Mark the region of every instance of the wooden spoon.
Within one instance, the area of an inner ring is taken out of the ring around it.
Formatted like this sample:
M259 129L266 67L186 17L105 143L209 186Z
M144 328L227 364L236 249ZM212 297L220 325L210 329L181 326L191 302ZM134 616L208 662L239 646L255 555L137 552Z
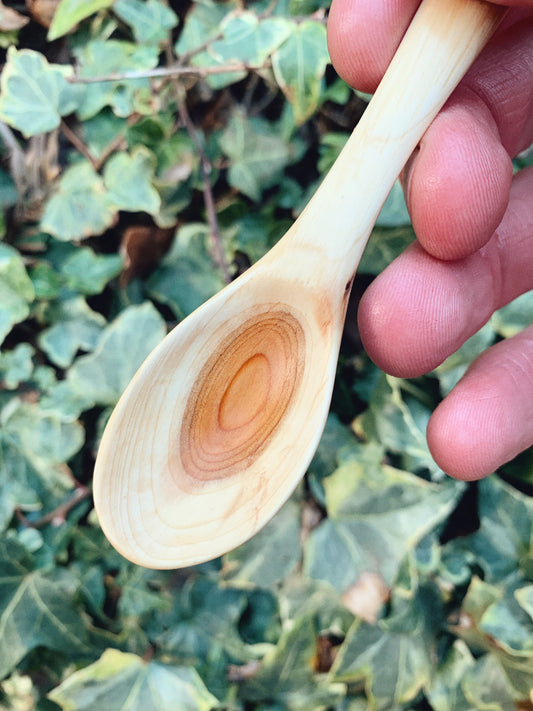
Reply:
M500 21L505 10L481 0L424 0L372 101L327 177L300 217L277 245L250 269L177 326L148 357L124 393L110 419L100 445L94 476L94 501L102 528L111 542L126 558L150 568L174 568L195 564L219 556L251 537L275 514L297 486L315 451L328 413L346 307L357 264L385 198L422 135Z

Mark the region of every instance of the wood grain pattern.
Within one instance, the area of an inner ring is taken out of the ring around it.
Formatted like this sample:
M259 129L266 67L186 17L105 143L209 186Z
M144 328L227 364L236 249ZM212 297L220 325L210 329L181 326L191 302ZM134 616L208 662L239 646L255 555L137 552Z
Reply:
M398 174L425 131L503 16L504 10L481 0L424 0L369 107L321 187L291 229L263 259L192 314L163 340L141 367L114 410L101 440L94 475L94 502L102 528L114 546L126 557L149 568L172 568L195 564L218 556L254 535L279 509L298 485L315 451L328 413L349 290L360 258L379 211Z
M305 336L301 325L289 312L274 308L252 318L225 338L209 358L192 387L187 403L180 435L179 451L182 465L186 473L198 480L223 478L250 467L268 444L270 436L283 422L283 418L302 380L305 357Z

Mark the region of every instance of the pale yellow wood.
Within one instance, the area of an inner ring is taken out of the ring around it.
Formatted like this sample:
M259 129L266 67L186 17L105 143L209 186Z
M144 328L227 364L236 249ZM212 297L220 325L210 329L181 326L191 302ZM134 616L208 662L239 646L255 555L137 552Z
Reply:
M183 567L217 557L252 536L276 513L296 487L316 449L329 407L346 305L356 267L381 206L411 152L502 17L503 9L479 0L424 0L378 91L342 153L305 211L286 235L260 262L195 312L170 333L139 370L113 412L100 445L94 475L94 498L99 520L111 543L127 558L153 569Z

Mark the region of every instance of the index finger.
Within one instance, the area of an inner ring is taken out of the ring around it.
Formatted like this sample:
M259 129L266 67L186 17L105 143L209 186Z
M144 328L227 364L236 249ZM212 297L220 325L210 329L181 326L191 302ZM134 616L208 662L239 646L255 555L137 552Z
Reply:
M349 84L362 91L370 93L374 92L393 56L411 20L420 4L420 0L333 0L328 19L328 43L331 60L340 76Z
M328 18L328 45L331 60L338 74L350 85L364 92L373 93L377 87L419 5L422 0L333 0ZM527 9L533 8L533 0L492 0L496 4L522 8L527 17ZM501 27L520 21L522 12L516 9L504 21Z

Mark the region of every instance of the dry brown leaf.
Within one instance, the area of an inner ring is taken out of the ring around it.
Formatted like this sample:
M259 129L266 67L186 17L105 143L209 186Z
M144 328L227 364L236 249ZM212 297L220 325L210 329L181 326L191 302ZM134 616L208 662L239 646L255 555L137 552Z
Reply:
M175 227L163 229L153 226L136 225L127 228L123 233L120 251L124 259L124 270L121 277L121 284L125 285L134 278L146 276L154 269L170 247L175 231Z
M390 597L390 591L380 575L376 573L364 571L353 585L345 590L342 596L342 600L346 607L355 615L367 622L371 624L375 623L378 619L378 615L383 605Z
M59 5L60 0L26 0L26 5L31 16L34 20L43 26L48 29L51 24L58 5Z
M308 539L311 533L320 523L324 516L318 505L312 500L308 500L303 503L302 512L302 531L301 535L302 543L305 543Z
M339 645L340 641L326 634L322 634L317 637L315 655L313 661L313 668L316 673L329 673L337 655Z
M19 30L29 22L29 18L10 8L5 6L0 0L0 31L6 32Z

